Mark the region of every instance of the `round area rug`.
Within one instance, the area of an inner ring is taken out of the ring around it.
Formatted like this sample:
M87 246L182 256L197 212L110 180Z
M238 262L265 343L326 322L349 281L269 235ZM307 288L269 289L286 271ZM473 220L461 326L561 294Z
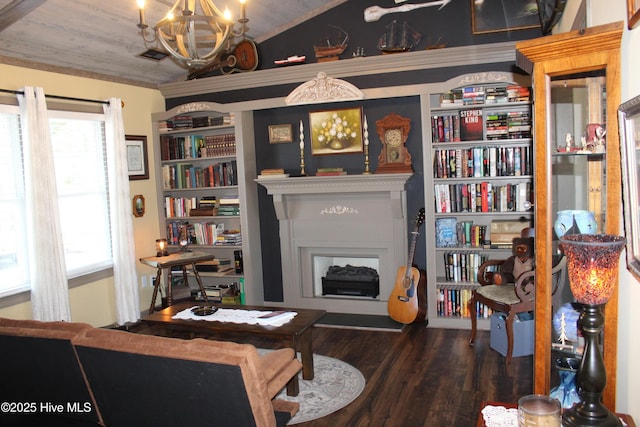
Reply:
M348 405L360 395L365 385L365 379L359 370L347 363L330 357L314 354L314 380L302 380L302 373L299 373L299 395L294 397L286 395L286 388L276 398L284 400L297 402L301 405L298 413L289 421L288 425L305 422L320 418L332 413Z

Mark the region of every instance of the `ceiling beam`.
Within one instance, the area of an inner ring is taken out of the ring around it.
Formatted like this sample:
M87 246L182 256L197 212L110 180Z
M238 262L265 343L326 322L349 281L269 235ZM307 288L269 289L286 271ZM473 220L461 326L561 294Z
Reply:
M47 1L45 0L13 0L13 1L0 10L0 32L4 30L27 15Z

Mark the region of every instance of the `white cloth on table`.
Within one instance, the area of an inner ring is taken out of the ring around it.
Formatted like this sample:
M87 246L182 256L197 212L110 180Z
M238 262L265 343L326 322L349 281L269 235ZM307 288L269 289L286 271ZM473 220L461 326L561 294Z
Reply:
M518 427L518 410L514 408L506 408L503 406L486 405L482 410L484 420L486 427Z
M199 316L193 313L192 309L200 306L195 306L186 309L172 316L172 319L184 319L225 322L241 324L246 324L268 326L280 326L288 322L295 317L298 313L286 311L250 310L221 308L211 315ZM270 315L269 318L264 316Z

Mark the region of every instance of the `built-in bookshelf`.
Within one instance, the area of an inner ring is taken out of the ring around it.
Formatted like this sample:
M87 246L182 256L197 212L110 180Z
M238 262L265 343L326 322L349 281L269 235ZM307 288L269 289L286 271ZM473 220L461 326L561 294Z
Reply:
M427 253L427 282L429 326L468 329L471 325L467 306L473 289L478 286L477 277L479 267L485 260L507 258L510 254L509 244L501 239L492 242L492 222L522 223L522 228L531 226L533 215L531 208L533 189L533 168L531 106L528 82L519 76L501 72L462 76L440 84L439 89L425 97L429 102L423 110L423 121L428 124L425 135L430 148L425 150L425 197L426 209L425 234ZM481 305L477 310L480 328L488 329L491 311Z
M253 129L252 116L248 113L216 112L217 104L205 103L194 103L177 107L166 112L154 114L156 150L156 166L161 237L167 237L170 251L180 251L187 241L187 249L213 253L217 259L212 262L197 266L205 286L215 293L215 289L226 288L233 284L244 287L246 302L258 304L263 302L258 218L250 218L246 213L257 207L257 192L253 179L255 175L255 162L244 161L254 158ZM242 138L248 138L251 143L244 144Z

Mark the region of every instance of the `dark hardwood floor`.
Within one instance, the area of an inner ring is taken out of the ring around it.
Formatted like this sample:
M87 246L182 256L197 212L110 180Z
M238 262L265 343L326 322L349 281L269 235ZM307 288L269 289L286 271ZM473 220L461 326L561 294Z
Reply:
M422 325L411 325L402 333L320 328L314 328L314 352L343 360L357 367L368 381L360 397L342 410L321 419L298 425L303 427L336 426L383 426L392 427L437 426L474 427L482 402L486 400L516 402L520 396L532 393L532 356L515 358L507 369L504 357L489 347L489 332L479 331L474 348L468 345L469 331L427 328Z
M520 397L532 393L533 356L513 358L510 366L506 367L505 358L489 347L489 331L479 331L474 348L468 345L469 331L461 330L428 328L423 325L410 325L401 333L315 327L313 333L314 352L342 360L358 368L366 379L366 386L362 394L348 406L326 417L297 425L301 427L344 427L348 426L377 427L432 427L436 426L459 427L474 427L483 400L516 402ZM259 347L270 348L269 342L255 338L251 343ZM145 334L150 331L136 330Z

